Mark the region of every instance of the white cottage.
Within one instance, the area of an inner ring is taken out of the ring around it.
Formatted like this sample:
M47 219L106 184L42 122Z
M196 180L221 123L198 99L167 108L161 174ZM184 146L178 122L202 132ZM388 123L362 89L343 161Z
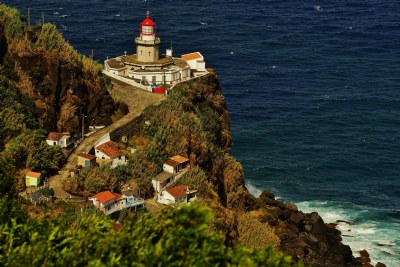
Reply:
M195 72L200 72L198 73L205 72L206 72L206 70L204 58L200 52L192 52L194 53L185 54L181 56L182 59L186 61L186 63L191 67L189 68Z
M104 160L110 162L111 166L111 167L115 167L119 165L122 165L126 163L126 158L122 151L119 150L117 144L112 141L108 141L95 147L95 154L96 158L100 159L100 161Z
M158 202L166 205L184 203L189 203L194 200L197 199L197 190L189 190L189 187L185 185L181 185L173 187L172 187L162 191L158 196Z
M163 171L175 174L180 172L185 169L189 167L189 159L179 155L176 155L167 160L163 165Z
M63 148L65 148L72 144L71 138L69 133L62 133L54 132L50 132L46 140L46 142L48 145L55 146L57 145Z

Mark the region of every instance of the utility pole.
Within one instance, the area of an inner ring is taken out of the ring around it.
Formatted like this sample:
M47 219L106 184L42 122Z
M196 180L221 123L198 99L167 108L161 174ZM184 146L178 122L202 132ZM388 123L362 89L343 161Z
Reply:
M28 28L30 25L30 8L28 8L28 16L27 20L28 24Z
M94 57L94 50L92 48L91 53L92 51L91 56L92 61Z
M82 141L84 138L84 120L85 116L83 112L82 114Z
M42 27L44 24L44 12L42 12Z

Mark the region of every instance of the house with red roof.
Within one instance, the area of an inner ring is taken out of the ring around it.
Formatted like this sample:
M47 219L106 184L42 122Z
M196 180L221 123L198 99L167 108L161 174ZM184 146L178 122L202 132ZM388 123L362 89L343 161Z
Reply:
M73 143L69 133L62 133L54 132L50 132L46 140L46 142L48 145L55 146L57 145L63 148L65 148L72 144Z
M96 208L108 215L121 210L134 207L135 208L144 206L144 200L140 198L134 196L129 193L125 193L121 194L113 193L109 191L103 191L89 198L88 200L91 201Z
M101 165L102 162L109 162L112 168L126 163L126 158L122 151L118 149L118 147L116 143L110 140L95 147L95 155Z
M180 185L172 187L162 190L158 196L158 201L159 203L167 205L174 204L189 203L194 200L197 199L197 190L190 190L188 186L186 185Z

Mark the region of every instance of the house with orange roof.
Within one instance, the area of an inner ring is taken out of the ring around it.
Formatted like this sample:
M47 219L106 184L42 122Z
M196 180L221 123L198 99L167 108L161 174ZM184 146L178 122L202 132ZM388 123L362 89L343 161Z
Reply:
M140 198L134 196L129 193L122 194L114 193L107 191L103 191L87 199L92 202L95 207L107 215L109 215L117 211L129 208L135 208L144 206L144 200Z
M95 147L95 155L98 160L98 163L109 162L112 168L120 165L126 164L126 158L122 151L118 149L118 147L116 143L110 140Z
M25 183L26 187L38 187L40 184L42 180L42 174L38 172L35 172L31 171L27 173L26 172L25 179Z
M207 72L206 70L205 63L203 55L199 52L192 52L194 53L185 54L181 56L182 59L186 61L186 62L190 67L194 76L198 76L203 74Z
M190 190L188 186L186 185L180 185L173 187L163 190L158 196L158 200L157 200L159 203L167 205L174 204L189 203L196 199L197 199L197 190Z
M163 171L175 174L189 167L189 159L179 155L176 155L167 160L163 165Z
M55 146L57 145L63 148L65 148L69 146L73 143L69 133L62 133L54 132L50 132L46 140L46 142L48 145Z

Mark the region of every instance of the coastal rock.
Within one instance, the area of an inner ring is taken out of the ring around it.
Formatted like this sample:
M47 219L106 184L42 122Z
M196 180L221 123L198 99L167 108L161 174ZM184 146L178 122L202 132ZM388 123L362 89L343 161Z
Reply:
M290 211L293 212L297 212L298 210L297 206L293 203L289 203L284 206Z

